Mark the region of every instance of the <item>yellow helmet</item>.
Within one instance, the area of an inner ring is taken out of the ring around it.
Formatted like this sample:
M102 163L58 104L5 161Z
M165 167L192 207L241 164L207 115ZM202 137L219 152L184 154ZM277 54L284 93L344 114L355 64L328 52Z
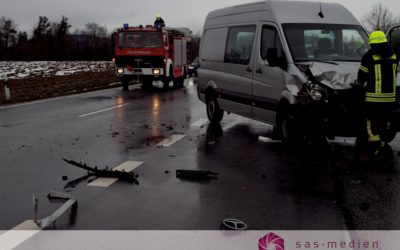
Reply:
M159 14L157 14L156 17L156 19L161 19L161 15Z
M383 43L387 43L388 41L384 32L380 31L375 31L371 33L369 37L369 44L376 44Z

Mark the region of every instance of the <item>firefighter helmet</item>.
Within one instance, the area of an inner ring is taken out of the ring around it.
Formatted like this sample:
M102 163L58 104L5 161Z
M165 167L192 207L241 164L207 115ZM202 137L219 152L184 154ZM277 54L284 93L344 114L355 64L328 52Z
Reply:
M388 41L385 34L381 31L375 31L371 33L369 37L369 44L370 44L387 43Z
M159 14L157 14L156 19L159 20L161 19L161 15Z

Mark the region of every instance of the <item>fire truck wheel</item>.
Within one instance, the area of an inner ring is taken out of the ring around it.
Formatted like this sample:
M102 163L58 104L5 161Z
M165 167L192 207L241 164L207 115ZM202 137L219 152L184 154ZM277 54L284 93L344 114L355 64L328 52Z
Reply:
M129 91L129 80L124 78L123 77L122 82L123 91Z
M170 87L169 86L170 81L174 81L173 71L173 67L171 66L170 66L170 75L169 77L165 77L163 81L164 85L163 84L163 89L166 90Z
M151 80L144 80L142 83L142 89L145 90L151 90L153 86L153 81Z
M182 88L184 85L184 77L180 77L176 79L174 79L174 87L177 88Z

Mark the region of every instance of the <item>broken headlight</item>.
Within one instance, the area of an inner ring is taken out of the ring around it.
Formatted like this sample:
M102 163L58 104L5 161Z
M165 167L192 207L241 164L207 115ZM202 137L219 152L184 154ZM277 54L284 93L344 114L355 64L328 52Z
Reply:
M309 83L308 86L308 92L311 98L315 101L319 101L323 99L325 91L324 87L318 84L313 83Z

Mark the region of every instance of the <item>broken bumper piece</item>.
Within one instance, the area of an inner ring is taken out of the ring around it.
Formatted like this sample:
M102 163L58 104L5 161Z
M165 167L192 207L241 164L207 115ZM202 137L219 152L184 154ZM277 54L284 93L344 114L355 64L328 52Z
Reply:
M39 201L35 196L33 196L34 210L34 221L40 228L45 229L49 227L54 225L57 220L62 216L69 210L71 209L71 213L72 215L77 208L77 201L73 196L63 193L53 191L48 194L48 199L58 199L67 200L64 204L53 213L49 216L42 219L38 219L37 216L38 211Z
M69 164L85 170L91 175L98 177L115 178L130 182L138 185L139 183L137 179L138 175L134 173L130 172L121 171L115 170L109 170L108 168L104 169L98 169L97 166L93 168L79 162L79 163L72 160L62 159Z

